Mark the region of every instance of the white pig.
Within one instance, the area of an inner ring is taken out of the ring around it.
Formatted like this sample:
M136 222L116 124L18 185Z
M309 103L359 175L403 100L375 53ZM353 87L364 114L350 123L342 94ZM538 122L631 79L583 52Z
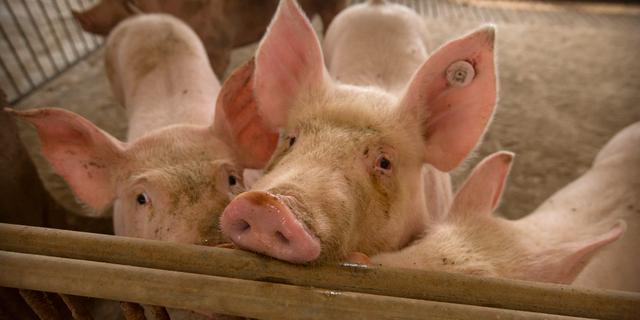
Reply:
M424 238L398 252L387 253L372 257L370 262L381 265L445 271L537 281L570 284L592 287L632 291L640 291L640 258L638 250L640 239L640 121L628 127L611 139L598 154L592 166L585 174L556 193L531 214L517 221L506 220L491 215L500 197L511 162L512 154L504 152L493 154L479 164L456 195L450 212L446 218L428 227ZM618 240L626 231L626 235Z
M328 73L318 39L309 22L293 0L282 0L256 55L256 69L253 81L257 106L272 128L282 130L279 145L265 168L265 176L256 182L251 191L241 194L228 205L221 219L221 230L239 247L297 263L339 260L355 250L369 254L401 248L423 231L431 213L429 208L445 208L450 189L447 171L456 167L477 143L492 115L496 100L496 79L494 67L494 28L485 27L445 45L428 58L422 36L422 25L417 14L399 5L367 3L351 7L339 14L329 28L326 38ZM426 162L430 171L428 185L424 185L421 173Z
M251 62L234 73L223 87L217 106L223 120L217 119L214 125L214 113L220 86L210 67L206 53L196 34L181 21L168 15L155 14L137 16L122 23L111 33L106 45L106 71L116 99L126 108L129 126L127 143L119 141L77 114L62 109L48 108L15 113L35 125L42 143L43 153L56 170L68 183L77 197L94 211L89 214L102 214L108 206L114 205L114 231L120 235L178 242L213 245L224 241L218 226L219 216L232 197L243 190L241 175L243 167L251 167L254 160L241 157L242 142L259 144L266 148L275 146L277 135L262 134L254 130L231 141L224 123L242 120L242 115L251 114L251 109L243 105L238 109L231 105L244 95L245 85L254 69Z

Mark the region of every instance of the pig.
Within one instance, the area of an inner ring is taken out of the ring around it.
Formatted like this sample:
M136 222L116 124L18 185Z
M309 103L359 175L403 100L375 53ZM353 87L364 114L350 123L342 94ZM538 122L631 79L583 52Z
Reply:
M456 167L476 145L492 115L496 101L496 80L494 66L494 27L487 26L445 45L428 59L417 14L400 5L369 3L353 6L338 15L326 33L327 69L317 36L295 1L283 0L257 50L253 86L256 105L267 124L281 132L279 142L271 158L264 166L265 175L256 182L249 191L240 194L226 207L220 221L221 230L240 248L264 254L293 263L322 263L341 260L350 252L359 251L370 254L398 249L405 246L424 229L430 218L429 208L446 208L446 198L451 192L448 171ZM426 186L421 174L426 163L427 181L434 180ZM443 205L427 204L427 200L442 199ZM261 150L248 150L258 156ZM354 75L338 67L351 69Z
M597 155L591 168L579 178L554 194L531 214L515 222L491 215L498 204L513 157L511 153L499 152L488 157L478 165L456 195L450 211L446 217L428 227L423 238L400 251L380 254L372 257L370 263L377 265L444 271L477 275L566 284L594 288L640 291L640 276L636 273L640 265L637 249L640 244L640 148L640 121L626 128L609 141Z
M85 31L96 34L105 36L121 21L137 13L167 13L178 17L192 27L204 43L211 64L217 76L222 76L229 65L231 49L249 44L258 41L263 34L277 6L277 0L209 0L205 1L149 0L130 1L126 0L101 0L97 5L83 12L71 11L74 17ZM329 25L337 13L346 6L346 0L304 0L300 2L310 18L317 13L321 17L325 28Z
M218 226L219 216L231 198L244 190L241 173L244 167L251 167L251 160L237 155L241 150L242 144L230 139L223 125L230 120L213 119L217 107L222 118L233 114L230 101L241 97L247 76L253 73L253 65L248 63L231 76L222 88L210 68L205 50L197 36L186 24L168 14L139 15L121 24L111 33L106 45L105 64L108 78L115 97L126 108L129 125L126 142L121 142L77 114L62 109L50 108L12 112L35 126L41 141L43 153L54 168L67 182L77 197L91 209L88 215L103 215L108 207L113 206L113 222L115 235L128 236L185 243L213 245L225 242ZM241 137L251 143L265 145L261 141L270 137L275 146L277 133L253 136L249 132Z

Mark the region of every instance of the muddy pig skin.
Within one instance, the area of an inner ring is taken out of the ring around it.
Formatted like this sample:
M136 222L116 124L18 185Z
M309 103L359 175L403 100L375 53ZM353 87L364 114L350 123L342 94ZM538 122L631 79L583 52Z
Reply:
M183 22L168 15L154 14L135 17L119 25L111 34L106 45L105 65L113 93L126 109L129 123L127 142L121 142L78 115L62 109L52 108L38 109L14 113L36 126L42 145L43 153L57 172L65 179L79 199L92 209L88 214L100 215L113 204L115 234L119 235L186 243L214 245L224 241L218 225L219 216L232 197L243 191L242 169L252 165L236 155L224 127L214 125L214 114L217 106L223 118L230 109L226 99L215 100L221 88L210 67L203 46L195 33ZM247 77L254 72L250 62L233 74L223 87L221 96L234 97L240 94ZM255 142L265 137L260 135Z
M640 122L627 127L610 140L597 155L592 167L582 176L554 194L530 215L515 222L492 216L501 194L511 162L512 154L503 152L492 155L479 164L457 194L447 217L429 227L424 238L399 252L385 253L371 258L371 263L380 265L435 270L537 281L570 284L580 286L640 292L640 277L637 272L640 267L640 257L637 249L640 245L640 221L638 213L640 206Z
M354 251L372 254L401 248L422 232L431 217L446 209L451 190L447 172L457 166L476 145L493 113L496 99L496 82L494 66L494 27L484 27L445 45L427 58L418 15L400 5L369 3L353 6L338 15L327 32L325 44L328 70L318 40L305 16L293 0L282 1L256 54L256 69L253 81L257 106L270 126L281 131L279 144L265 168L266 173L250 190L234 199L225 210L221 220L222 231L239 247L295 263L337 261ZM425 187L422 171L428 171Z
M231 49L258 41L263 34L277 6L277 0L198 0L194 1L170 0L101 0L97 5L83 12L72 11L73 15L85 31L104 36L113 30L118 23L127 18L138 13L165 13L173 15L187 23L198 35L203 42L213 69L218 76L223 76L230 60ZM310 18L317 13L321 17L325 28L329 25L336 14L346 6L346 0L304 0L300 2Z

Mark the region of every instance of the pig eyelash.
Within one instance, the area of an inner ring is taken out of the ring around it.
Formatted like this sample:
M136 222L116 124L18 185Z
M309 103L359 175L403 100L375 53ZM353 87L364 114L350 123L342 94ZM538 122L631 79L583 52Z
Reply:
M291 136L289 137L288 138L288 143L290 149L293 145L294 145L296 141L296 137L295 136Z
M150 204L151 201L150 200L146 193L142 192L136 196L136 202L140 205L146 205Z

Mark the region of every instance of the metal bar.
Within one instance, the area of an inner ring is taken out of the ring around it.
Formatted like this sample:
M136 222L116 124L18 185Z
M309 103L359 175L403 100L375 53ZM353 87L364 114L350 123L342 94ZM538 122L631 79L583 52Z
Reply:
M0 58L0 66L3 70L10 82L13 89L17 96L21 94L17 84L13 76L8 69L4 62L4 61L5 60Z
M9 101L12 104L16 104L27 97L32 93L36 91L59 77L64 74L65 71L73 67L82 61L88 56L97 50L98 48L93 49L93 50L78 58L65 67L65 68L62 72L58 73L47 79L46 79L35 86L31 88L31 90L27 92L22 94L13 100Z
M0 251L0 285L107 299L129 301L144 304L163 305L168 307L263 319L426 319L534 319L575 319L569 317L446 303L313 288L228 278L105 263L11 252Z
M48 57L50 63L55 71L56 72L61 72L54 60L51 52L46 42L39 26L36 24L35 19L28 4L25 2L23 2L23 6L24 6L29 18L33 28L36 32L36 34L46 53Z
M82 297L77 297L77 296L61 294L60 297L64 303L71 313L74 320L91 320L93 319L90 313L85 304L86 303Z
M144 308L140 305L136 303L126 302L120 302L120 306L122 310L125 320L147 320L145 314Z
M9 46L11 52L14 57L15 58L20 69L29 83L31 87L34 87L35 85L34 81L29 73L28 73L13 44L9 38L3 27L1 23L0 24L0 33L6 41Z
M433 14L431 15L434 19L438 17L438 13L437 2L436 0L432 1L429 1L431 8L430 12Z
M26 45L27 49L35 63L37 68L41 75L43 80L47 78L46 72L45 72L43 67L38 58L38 56L33 48L29 39L26 35L22 26L18 20L12 7L7 0L3 0L17 29L22 38Z
M58 310L48 298L46 293L37 291L27 290L19 290L20 295L33 311L37 314L40 319L63 319L60 310Z
M66 65L68 65L71 63L66 51L54 26L48 12L45 8L42 2L42 0L38 0L37 2L41 10L50 29L55 41L60 49L61 53L61 55L65 61Z
M361 266L323 266L309 267L282 262L243 251L172 243L157 241L7 224L0 224L0 250L12 251L122 264L251 280L266 281L374 294L382 294L399 297L503 308L507 309L608 319L631 319L640 313L640 294L607 290L598 290L551 284L493 278L488 278L404 269L382 268L373 268Z
M75 57L78 58L80 57L79 48L78 50L77 45L70 32L67 24L64 18L64 16L57 1L53 1L55 7L61 20L61 25L62 23L64 33L66 34L67 40L72 43L69 44L75 54Z
M76 20L74 19L69 19L72 20L72 24L74 27L73 29L75 30L77 35L82 43L84 48L85 48L85 52L88 52L90 49L87 40L83 36L83 31L79 26ZM71 9L71 5L70 0L65 0L65 3L69 13Z

